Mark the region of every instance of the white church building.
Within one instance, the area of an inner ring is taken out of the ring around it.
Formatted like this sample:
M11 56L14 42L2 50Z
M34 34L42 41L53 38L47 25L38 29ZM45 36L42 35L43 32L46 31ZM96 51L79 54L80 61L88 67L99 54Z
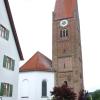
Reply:
M17 100L18 94L18 81L19 63L20 60L23 60L23 56L22 53L18 39L16 31L13 20L10 9L8 0L0 0L0 100Z
M21 68L20 66L19 79L19 83L18 96L18 100L50 100L51 96L51 95L50 91L52 91L54 86L54 72L52 68L52 61L41 53L39 52L38 52L30 58Z

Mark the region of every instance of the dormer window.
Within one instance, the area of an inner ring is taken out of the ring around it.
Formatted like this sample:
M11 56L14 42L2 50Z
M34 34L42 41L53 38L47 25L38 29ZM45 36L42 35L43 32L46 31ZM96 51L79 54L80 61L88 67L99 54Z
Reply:
M61 29L60 32L60 37L63 38L64 38L68 36L68 30L66 29Z
M9 30L4 27L4 26L0 24L0 37L1 37L7 40L9 39Z

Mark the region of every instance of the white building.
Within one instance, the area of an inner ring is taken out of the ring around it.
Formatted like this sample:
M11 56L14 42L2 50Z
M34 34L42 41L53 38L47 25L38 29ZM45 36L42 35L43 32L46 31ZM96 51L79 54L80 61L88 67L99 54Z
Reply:
M17 100L18 94L18 72L19 68L18 67L19 65L19 61L24 59L23 58L23 57L20 46L17 35L16 31L12 17L9 5L8 0L0 0L0 100Z
M49 100L51 97L50 90L51 92L54 86L54 73L52 69L52 61L45 56L39 52L38 52L30 58L24 65L20 68L19 81L18 100Z

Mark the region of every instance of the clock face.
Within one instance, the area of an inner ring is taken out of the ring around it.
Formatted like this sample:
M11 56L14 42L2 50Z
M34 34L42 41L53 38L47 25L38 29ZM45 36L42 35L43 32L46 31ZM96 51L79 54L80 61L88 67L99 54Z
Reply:
M60 22L60 26L63 27L67 26L68 24L68 20L61 20Z

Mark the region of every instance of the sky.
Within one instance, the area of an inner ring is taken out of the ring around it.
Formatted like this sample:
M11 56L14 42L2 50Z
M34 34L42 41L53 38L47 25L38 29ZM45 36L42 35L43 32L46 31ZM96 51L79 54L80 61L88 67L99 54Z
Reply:
M10 5L13 17L19 40L25 60L24 61L20 63L20 66L26 62L31 56L38 51L39 51L51 59L52 59L52 13L54 9L55 1L56 0L9 0ZM98 0L78 0L79 15L80 21L81 38L82 48L83 63L84 81L84 86L86 90L90 91L94 91L98 89L100 89L100 48L100 13L99 8L100 10L100 1Z

